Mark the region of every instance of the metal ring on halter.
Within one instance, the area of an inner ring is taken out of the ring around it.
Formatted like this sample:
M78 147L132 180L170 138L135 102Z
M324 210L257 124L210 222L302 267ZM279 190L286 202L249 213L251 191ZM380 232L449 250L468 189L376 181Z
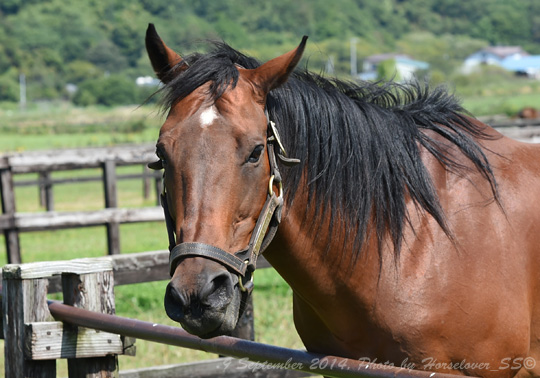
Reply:
M242 277L240 276L238 276L238 281L239 287L241 292L248 292L249 289L245 287L243 283L242 282ZM253 286L254 276L254 271L253 273L252 271L250 281L249 279L248 283L252 284L248 286L254 287Z
M270 178L269 182L268 193L271 197L274 193L273 191L273 187L275 176L276 175L272 175ZM281 181L277 184L279 184L279 194L278 198L282 198L283 196L283 184Z

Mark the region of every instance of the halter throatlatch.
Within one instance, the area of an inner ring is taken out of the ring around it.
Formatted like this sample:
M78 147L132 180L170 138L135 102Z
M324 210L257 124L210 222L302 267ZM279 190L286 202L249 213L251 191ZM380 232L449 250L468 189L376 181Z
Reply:
M299 163L298 159L288 158L282 144L277 130L273 122L269 120L269 114L265 111L268 123L267 149L270 167L270 176L266 201L257 221L247 248L241 251L231 254L217 247L202 243L191 242L176 244L175 225L168 208L165 189L161 195L161 202L164 209L166 223L169 239L169 248L170 252L169 261L170 276L172 276L180 260L185 257L192 256L198 256L208 258L220 263L238 276L239 286L243 293L249 294L253 288L253 273L256 268L257 258L269 245L276 233L280 222L283 203L283 187L282 178L276 161L277 157L286 165L293 165ZM278 190L277 196L274 189L276 186ZM279 148L277 153L275 147Z

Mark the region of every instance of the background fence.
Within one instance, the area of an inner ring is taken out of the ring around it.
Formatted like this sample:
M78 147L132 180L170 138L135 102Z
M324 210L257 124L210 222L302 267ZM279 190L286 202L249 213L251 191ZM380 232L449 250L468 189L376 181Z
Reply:
M118 180L140 178L143 184L142 188L144 196L149 196L153 184L156 194L161 193L161 172L150 171L145 165L149 162L155 160L154 145L139 145L122 147L43 151L7 154L0 157L0 180L2 211L0 218L0 227L5 237L8 263L21 263L21 254L19 236L20 232L51 230L55 229L93 226L102 225L106 227L108 254L120 254L119 224L125 223L163 221L163 212L159 205L158 194L155 207L135 208L118 208L117 184ZM60 212L54 211L54 203L53 186L62 184L89 181L103 181L105 209L94 211ZM39 199L48 212L42 213L17 213L15 187L33 185L39 186ZM99 167L103 173L99 176L62 178L58 179L51 178L53 172L85 169ZM141 165L141 174L117 175L116 167L130 165ZM39 179L14 181L14 175L37 173Z

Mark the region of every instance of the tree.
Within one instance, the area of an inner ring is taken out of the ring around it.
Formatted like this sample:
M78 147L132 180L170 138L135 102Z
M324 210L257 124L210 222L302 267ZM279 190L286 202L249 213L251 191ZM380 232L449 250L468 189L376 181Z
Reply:
M106 105L107 106L133 104L137 102L137 87L133 81L121 75L112 75L107 77L103 77L95 80L86 80L80 85L72 101L77 105L86 106L96 104Z
M400 81L400 76L396 69L396 63L395 59L389 59L379 63L377 67L377 79L386 81L389 80Z
M17 102L19 99L19 87L16 79L13 78L8 75L2 75L0 78L0 101L4 101Z

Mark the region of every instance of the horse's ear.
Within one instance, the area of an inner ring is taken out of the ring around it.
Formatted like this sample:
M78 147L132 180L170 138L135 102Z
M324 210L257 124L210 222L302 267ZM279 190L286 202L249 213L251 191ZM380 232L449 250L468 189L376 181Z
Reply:
M158 78L164 83L168 83L178 74L183 70L185 65L177 66L182 60L180 56L166 45L159 36L153 24L149 24L146 33L145 44L153 68Z
M263 91L265 95L273 89L274 89L285 83L292 72L300 60L304 51L308 36L304 36L299 46L295 49L285 54L271 60L267 62L255 69L245 71L250 71L248 74L250 80L258 86Z

